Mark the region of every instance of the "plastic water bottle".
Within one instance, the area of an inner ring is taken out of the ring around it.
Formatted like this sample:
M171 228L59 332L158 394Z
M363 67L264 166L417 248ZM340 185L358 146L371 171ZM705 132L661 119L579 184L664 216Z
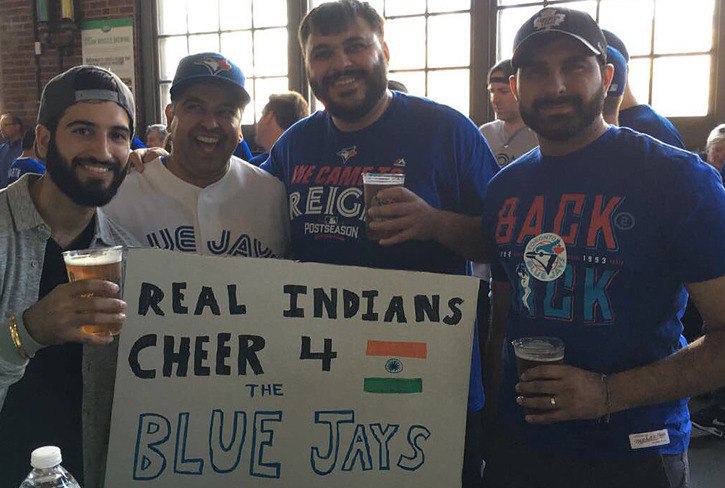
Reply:
M44 446L34 450L31 455L31 464L33 468L19 488L80 488L80 486L71 474L60 465L62 460L61 451L57 446Z

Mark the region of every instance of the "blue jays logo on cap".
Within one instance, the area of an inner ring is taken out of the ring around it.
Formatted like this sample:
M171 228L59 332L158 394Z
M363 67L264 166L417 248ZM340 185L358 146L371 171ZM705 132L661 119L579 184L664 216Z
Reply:
M543 9L540 13L539 17L534 20L534 27L538 30L547 29L551 29L560 26L565 20L566 15L557 11L553 9Z
M224 58L205 57L193 63L197 65L205 66L213 76L221 72L226 71L231 71L232 67L230 63Z

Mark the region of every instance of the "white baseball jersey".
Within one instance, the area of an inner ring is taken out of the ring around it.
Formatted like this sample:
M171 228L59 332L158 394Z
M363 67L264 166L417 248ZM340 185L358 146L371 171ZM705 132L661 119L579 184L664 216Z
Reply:
M236 157L231 157L229 171L220 180L204 188L197 187L173 175L159 159L146 164L143 173L134 172L127 177L115 198L103 209L108 216L126 229L144 244L158 248L212 255L263 257L285 257L289 242L289 225L286 194L283 184L272 175Z

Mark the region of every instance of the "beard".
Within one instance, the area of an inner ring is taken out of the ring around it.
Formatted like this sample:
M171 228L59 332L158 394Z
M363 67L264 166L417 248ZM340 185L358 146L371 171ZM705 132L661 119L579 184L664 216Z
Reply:
M520 105L520 113L523 122L538 134L547 140L561 142L566 141L578 135L591 125L597 117L601 115L606 94L598 90L586 103L581 96L564 96L551 99L540 99L533 102L531 108ZM542 115L541 109L554 104L569 103L574 107L574 114L564 114Z
M314 94L324 105L326 110L335 117L347 122L354 122L359 120L369 113L382 98L387 88L387 76L385 63L380 59L370 72L360 69L349 69L326 76L320 81L310 80L310 85ZM335 102L330 98L329 88L334 82L344 76L352 76L362 79L365 83L365 93L362 101L353 106Z
M45 163L47 172L50 178L61 191L77 205L88 207L94 207L103 206L110 202L117 192L126 175L125 167L116 158L105 161L101 161L92 157L82 157L78 156L68 161L61 155L57 147L54 134L52 134L50 139ZM91 179L85 182L81 181L74 170L84 164L91 164L105 166L114 174L110 186L105 187L103 182Z

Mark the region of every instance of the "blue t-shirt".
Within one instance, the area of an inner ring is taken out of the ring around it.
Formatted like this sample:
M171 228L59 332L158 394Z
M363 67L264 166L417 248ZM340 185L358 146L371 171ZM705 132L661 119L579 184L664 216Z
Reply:
M10 166L22 153L22 140L20 139L13 142L6 142L0 145L0 189L5 188L8 184L8 177Z
M27 173L44 174L46 169L44 164L32 158L18 158L11 165L8 174L8 185L15 182L23 175Z
M583 149L562 157L542 156L539 147L502 170L490 183L484 215L484 230L499 258L492 267L494 279L512 284L512 303L508 318L500 412L502 421L533 447L571 457L601 459L654 454L678 454L688 449L690 426L686 399L614 413L609 424L592 421L572 421L543 426L526 424L522 408L515 403L516 363L510 340L530 336L554 336L565 340L565 363L594 372L610 374L649 364L670 355L686 345L680 320L688 298L683 283L706 281L725 275L725 191L715 170L695 155L625 128L610 128L602 137Z
M382 117L369 127L355 132L342 132L336 128L327 112L318 112L292 126L275 144L262 168L277 176L285 185L289 196L292 256L303 261L464 275L469 271L467 261L435 241L412 241L384 248L365 234L362 172L405 173L405 186L433 207L463 214L478 215L482 213L487 183L499 168L485 141L475 125L463 115L450 108L422 98L393 91L393 99ZM478 348L474 346L469 397L469 411L479 411L483 405Z
M234 151L233 155L248 162L252 157L252 153L248 145L245 140L242 140L237 146Z
M649 135L663 142L679 148L686 149L683 141L679 132L669 120L655 112L649 105L641 104L620 111L618 117L620 127L627 127L639 132Z
M269 153L261 153L257 155L252 157L248 162L253 165L256 166L261 166L262 162L263 164L269 156Z

